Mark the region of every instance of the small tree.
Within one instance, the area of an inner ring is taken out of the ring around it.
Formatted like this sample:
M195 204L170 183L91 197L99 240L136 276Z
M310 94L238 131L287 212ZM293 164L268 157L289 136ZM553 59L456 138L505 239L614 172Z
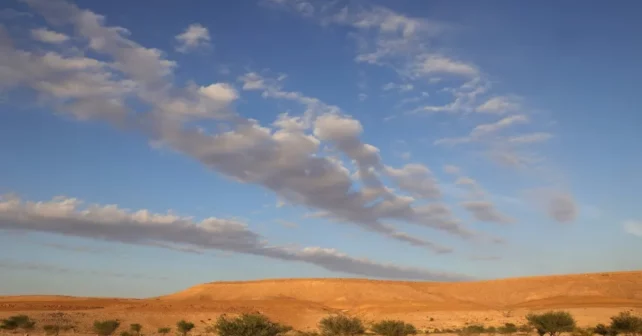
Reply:
M160 327L162 328L158 328L157 332L160 334L164 335L168 334L171 330L171 328L167 327Z
M120 322L116 320L106 320L102 321L94 321L93 328L96 333L100 336L109 336L113 334L120 325Z
M142 325L137 323L133 323L135 324L130 324L130 330L131 334L136 335L134 336L139 336L142 329Z
M401 336L414 335L418 333L414 325L406 323L402 321L396 320L383 320L372 325L371 330L377 334L388 336Z
M57 325L44 325L43 327L43 331L44 329L46 335L53 336L58 336L61 328Z
M219 336L275 336L291 330L291 327L270 321L266 316L259 314L244 314L235 318L229 319L224 316L220 316L212 328Z
M574 330L576 326L575 320L569 312L561 311L551 311L541 314L528 314L526 317L529 322L537 331L539 335L549 334L551 336L556 336L563 332L570 332Z
M12 316L7 319L2 320L2 324L0 326L1 329L8 330L14 330L21 329L25 331L28 331L33 329L35 325L35 321L31 320L27 315L15 315L17 316Z
M616 316L611 317L611 323L609 327L612 335L622 334L627 335L635 335L642 334L642 318L633 315L629 312L622 312Z
M192 322L184 321L186 320L182 320L178 322L177 323L177 330L184 336L185 336L194 328L194 324Z
M323 336L352 336L364 333L365 329L361 320L356 317L352 318L342 315L337 315L333 316L329 316L322 319L319 323L319 328Z

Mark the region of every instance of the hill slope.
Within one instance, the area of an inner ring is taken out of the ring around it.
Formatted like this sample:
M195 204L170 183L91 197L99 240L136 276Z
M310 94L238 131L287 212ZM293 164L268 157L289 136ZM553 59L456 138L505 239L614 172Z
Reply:
M170 325L183 318L196 322L197 330L203 329L222 313L260 312L275 320L303 329L314 328L319 320L328 314L341 312L362 317L366 320L391 319L402 319L424 329L457 327L467 323L478 323L497 326L507 322L523 323L525 314L533 310L562 309L571 311L581 325L592 325L609 321L609 317L623 310L631 310L642 315L642 271L534 277L472 282L452 283L385 281L358 279L286 279L237 282L218 282L203 284L172 294L148 299L80 298L60 296L22 296L0 297L0 318L19 312L28 314L45 323L51 320L63 318L78 324L81 329L90 330L93 320L118 318L124 323L141 323L150 329Z

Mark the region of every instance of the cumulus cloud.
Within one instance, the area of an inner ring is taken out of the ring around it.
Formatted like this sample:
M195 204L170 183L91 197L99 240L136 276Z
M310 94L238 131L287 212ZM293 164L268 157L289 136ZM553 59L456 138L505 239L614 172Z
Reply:
M104 205L92 204L84 206L81 200L59 196L49 201L25 201L13 195L5 195L0 198L0 230L18 230L56 234L123 243L148 245L157 243L160 248L168 245L209 250L216 250L263 256L280 260L306 262L329 270L376 277L446 280L459 280L467 278L461 275L435 272L429 270L377 263L364 259L353 258L335 250L312 247L297 250L269 245L262 236L252 231L242 222L212 217L197 221L190 217L179 216L170 212L164 213L154 213L145 209L134 211L121 208L116 205Z
M622 223L624 231L632 235L642 238L642 221L631 220L627 220Z
M68 36L64 34L49 30L45 28L40 28L36 29L31 29L31 36L35 39L42 42L48 43L57 44L65 42L69 40Z
M182 52L187 52L202 47L209 46L210 40L210 35L208 29L200 24L196 23L188 26L183 33L179 34L175 38L178 43L177 51Z

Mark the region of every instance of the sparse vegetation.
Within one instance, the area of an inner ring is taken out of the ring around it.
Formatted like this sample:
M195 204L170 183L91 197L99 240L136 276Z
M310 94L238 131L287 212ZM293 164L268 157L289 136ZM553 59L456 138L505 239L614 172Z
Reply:
M194 327L195 326L194 323L183 320L182 320L178 322L177 323L177 330L181 335L186 336Z
M162 328L158 328L157 332L162 335L164 335L168 334L171 330L171 328L167 327L160 327Z
M213 327L213 330L220 336L275 336L291 330L291 327L270 321L266 316L259 314L244 314L238 317L229 319L224 316L220 316Z
M365 329L362 322L359 318L355 317L349 317L342 315L336 315L323 318L319 323L319 329L322 335L327 336L350 336L362 334L365 332Z
M607 326L603 324L598 324L593 330L594 333L599 335L606 336L613 336L615 335L609 326Z
M130 324L130 330L131 334L136 336L140 336L140 333L142 329L142 325L137 323L132 323L134 324Z
M93 328L96 333L100 336L109 336L113 334L120 325L120 322L116 320L107 320L103 321L94 321Z
M0 329L7 330L14 330L21 329L25 331L32 330L35 325L35 321L31 320L27 315L15 315L17 316L12 316L7 319L3 319L1 324Z
M414 325L397 320L383 320L372 325L371 330L377 334L385 336L399 336L414 335L418 333Z
M538 334L542 336L548 334L551 336L556 336L563 332L572 332L576 326L576 322L570 313L563 311L551 311L540 314L528 314L526 317L532 327L537 330Z
M616 316L611 317L611 323L609 327L611 334L608 335L617 335L621 334L629 336L642 334L642 318L637 316L632 315L630 312L622 312Z
M43 329L46 335L52 336L56 336L59 335L61 329L60 326L56 325L45 325L44 324Z
M486 330L484 326L482 325L468 325L460 330L457 334L464 335L477 335L485 332Z
M517 332L518 330L517 326L515 324L511 323L505 323L504 326L499 326L501 327L497 328L497 332L501 334L510 335Z
M572 336L593 336L594 332L595 331L591 328L584 328L576 327L573 331L571 335Z
M120 336L132 336L132 334L130 332L126 331L122 331L120 334Z

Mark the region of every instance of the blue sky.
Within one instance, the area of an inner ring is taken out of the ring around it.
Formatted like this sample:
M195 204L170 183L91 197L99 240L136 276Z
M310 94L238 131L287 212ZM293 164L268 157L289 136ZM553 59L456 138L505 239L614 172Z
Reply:
M642 46L634 40L642 31L638 3L570 2L356 1L269 0L225 2L158 2L27 0L5 2L0 9L0 228L2 294L39 293L106 296L153 296L209 281L296 277L360 277L448 281L566 273L642 269L642 154L642 98L634 84L642 75Z

